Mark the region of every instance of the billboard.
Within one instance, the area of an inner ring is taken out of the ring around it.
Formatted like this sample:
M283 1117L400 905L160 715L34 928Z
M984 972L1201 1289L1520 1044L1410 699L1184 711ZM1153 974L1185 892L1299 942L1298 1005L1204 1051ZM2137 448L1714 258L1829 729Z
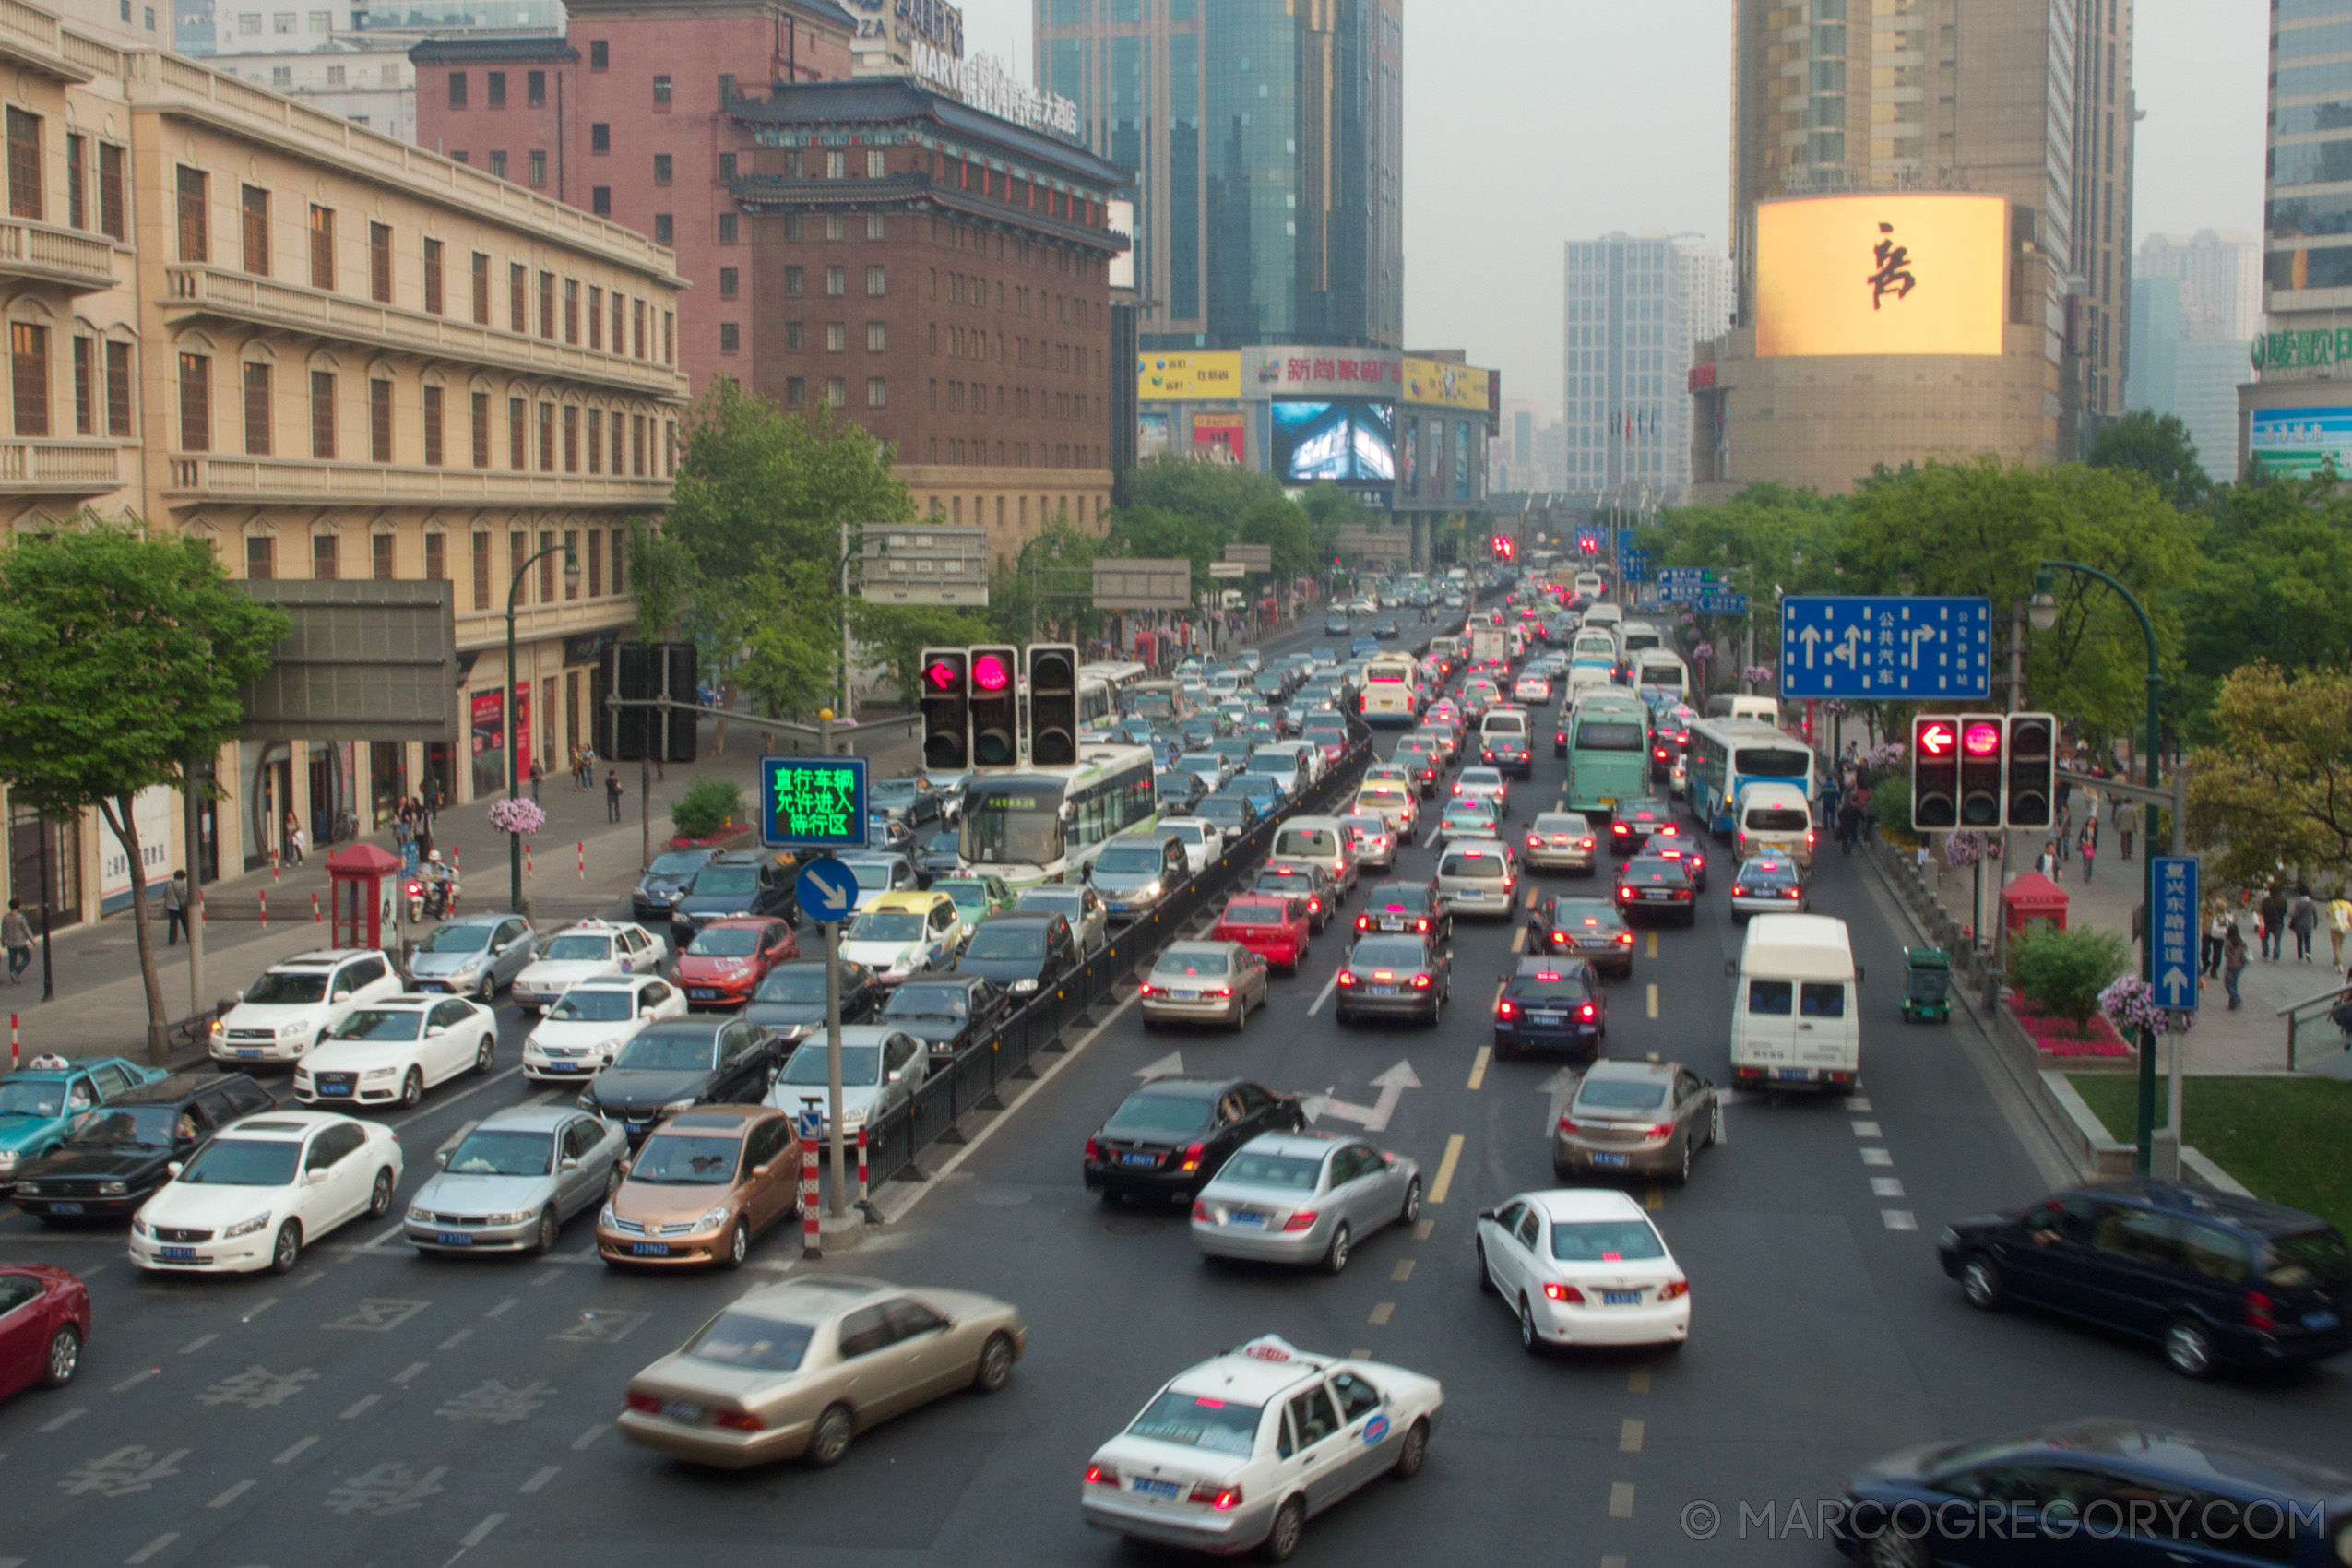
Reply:
M1170 456L1173 450L1172 429L1174 415L1167 411L1141 411L1137 417L1138 427L1137 454L1139 460Z
M1456 422L1455 481L1455 498L1467 499L1471 493L1472 442L1470 422L1466 420Z
M2253 464L2273 477L2305 478L2318 474L2326 464L2333 462L2339 475L2352 475L2352 407L2300 407L2251 410L2249 450Z
M1413 404L1442 407L1487 413L1490 409L1490 372L1452 362L1408 357L1403 361L1404 400Z
M1998 355L2002 351L2008 288L2006 198L1995 196L1963 194L1870 194L1769 201L1757 206L1756 351L1759 357L1853 355Z
M1396 471L1395 408L1387 403L1281 400L1272 406L1274 470L1277 478L1299 484L1323 481L1393 483Z
M1404 385L1403 358L1393 350L1333 349L1306 346L1258 346L1242 350L1243 375L1259 396L1348 398L1389 398Z
M1142 401L1194 399L1232 399L1241 397L1242 358L1239 352L1209 352L1187 354L1146 354L1137 357L1138 394Z
M1238 467L1246 467L1246 438L1247 414L1240 412L1194 413L1192 420L1193 455L1196 457Z

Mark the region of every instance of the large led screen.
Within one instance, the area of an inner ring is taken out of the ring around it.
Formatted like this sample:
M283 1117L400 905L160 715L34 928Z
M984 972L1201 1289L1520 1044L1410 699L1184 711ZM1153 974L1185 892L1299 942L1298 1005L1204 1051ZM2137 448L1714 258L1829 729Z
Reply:
M1966 194L1871 194L1769 201L1757 207L1756 351L1759 357L1855 355L1999 355L2002 351L2007 294L2007 201L2001 196Z
M1393 483L1396 476L1395 407L1384 403L1277 400L1271 408L1274 469L1279 478L1302 483L1324 481Z
M2352 407L2299 407L2252 410L2250 418L2249 446L2252 463L2267 473L2281 478L2310 478L2332 463L2339 476L2352 475Z

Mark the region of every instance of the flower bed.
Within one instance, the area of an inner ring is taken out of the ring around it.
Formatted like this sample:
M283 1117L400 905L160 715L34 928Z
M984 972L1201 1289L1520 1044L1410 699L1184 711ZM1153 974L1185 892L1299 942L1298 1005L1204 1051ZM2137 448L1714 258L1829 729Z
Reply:
M2095 1014L2085 1029L2079 1032L2070 1019L2045 1012L2028 999L2011 993L2003 997L2003 1004L2046 1061L2079 1063L2099 1059L2128 1061L2136 1054L2132 1046L2124 1040L2105 1016Z

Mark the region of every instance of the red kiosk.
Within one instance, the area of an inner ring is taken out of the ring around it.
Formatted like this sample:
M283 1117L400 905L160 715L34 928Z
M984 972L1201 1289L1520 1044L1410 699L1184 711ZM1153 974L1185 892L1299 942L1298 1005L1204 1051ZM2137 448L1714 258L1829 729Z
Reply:
M384 949L383 914L386 908L385 888L386 879L399 876L404 866L400 858L374 845L360 841L337 851L326 861L330 879L330 943L334 947Z
M2003 887L2001 894L2004 926L2011 939L2022 934L2032 923L2042 922L2058 931L2066 930L2069 896L2049 878L2037 872L2028 871L2016 877Z

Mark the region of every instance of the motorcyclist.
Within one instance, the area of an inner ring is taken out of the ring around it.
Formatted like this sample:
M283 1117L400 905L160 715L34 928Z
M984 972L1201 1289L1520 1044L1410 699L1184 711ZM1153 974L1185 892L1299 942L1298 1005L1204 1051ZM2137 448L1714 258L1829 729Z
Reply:
M419 873L423 887L425 909L435 918L445 918L453 908L457 886L454 875L440 851L436 849L428 853Z

